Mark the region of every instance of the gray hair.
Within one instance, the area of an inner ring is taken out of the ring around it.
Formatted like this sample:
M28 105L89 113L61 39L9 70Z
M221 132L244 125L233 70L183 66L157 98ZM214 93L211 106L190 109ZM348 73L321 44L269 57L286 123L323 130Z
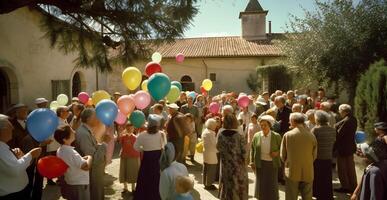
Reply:
M9 117L6 115L0 114L0 130L2 130L6 128L9 122Z
M316 124L321 125L327 125L329 121L330 116L329 115L327 112L321 110L317 110L314 115L315 117Z
M320 105L321 109L326 108L328 111L331 107L331 104L328 102L322 102Z
M300 113L291 113L289 119L297 124L304 124L305 120L305 118L304 114Z
M342 111L348 113L348 114L352 112L352 109L350 105L346 104L341 104L339 107L339 111Z
M308 118L315 114L316 110L312 109L310 109L305 113Z
M87 123L88 120L95 114L95 110L92 108L87 108L83 110L81 114L81 120L83 123Z
M215 129L217 125L217 121L215 119L211 118L209 119L205 122L205 127L212 130L213 129Z
M224 105L222 109L222 112L227 111L229 111L231 113L235 112L234 111L233 107L230 105Z
M282 96L277 96L275 99L275 101L279 101L283 103L284 105L286 101L284 97Z
M302 107L301 104L297 103L295 103L294 105L293 103L292 110L294 113L294 110L298 109L299 111L300 109L300 113L302 111Z

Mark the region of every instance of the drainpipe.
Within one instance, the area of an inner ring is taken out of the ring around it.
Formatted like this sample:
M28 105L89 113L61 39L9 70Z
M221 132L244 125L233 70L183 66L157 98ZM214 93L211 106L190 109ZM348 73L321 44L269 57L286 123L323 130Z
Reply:
M203 57L202 60L202 61L205 67L205 78L208 78L208 66L205 62Z

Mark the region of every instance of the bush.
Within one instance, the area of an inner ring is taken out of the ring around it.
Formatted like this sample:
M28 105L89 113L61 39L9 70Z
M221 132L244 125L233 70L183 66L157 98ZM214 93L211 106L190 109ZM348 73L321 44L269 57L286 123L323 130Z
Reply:
M369 136L369 138L373 138L374 132L373 123L380 121L387 121L387 66L386 61L382 60L371 65L367 72L361 76L360 80L356 89L355 106L355 114L359 122L359 128L365 131Z

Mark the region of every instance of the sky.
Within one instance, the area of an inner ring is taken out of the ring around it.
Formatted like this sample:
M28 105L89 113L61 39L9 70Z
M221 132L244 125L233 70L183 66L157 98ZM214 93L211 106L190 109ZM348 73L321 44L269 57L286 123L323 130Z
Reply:
M241 36L241 23L239 17L239 13L245 9L249 1L250 0L199 0L199 12L193 19L192 25L185 31L185 37L201 37L224 36ZM289 22L289 16L290 14L301 17L305 14L303 9L314 10L314 0L259 0L259 2L264 9L269 11L266 20L268 21L272 21L272 33L278 33L285 32L287 23Z

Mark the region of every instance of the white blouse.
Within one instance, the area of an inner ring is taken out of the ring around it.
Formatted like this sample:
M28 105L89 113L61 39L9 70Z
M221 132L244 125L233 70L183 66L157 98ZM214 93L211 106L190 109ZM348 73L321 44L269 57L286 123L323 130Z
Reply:
M136 141L134 145L134 149L137 151L148 151L161 150L164 146L166 144L165 141L164 134L161 130L157 133L153 134L149 134L148 132L144 131L145 132L141 132L137 137Z

